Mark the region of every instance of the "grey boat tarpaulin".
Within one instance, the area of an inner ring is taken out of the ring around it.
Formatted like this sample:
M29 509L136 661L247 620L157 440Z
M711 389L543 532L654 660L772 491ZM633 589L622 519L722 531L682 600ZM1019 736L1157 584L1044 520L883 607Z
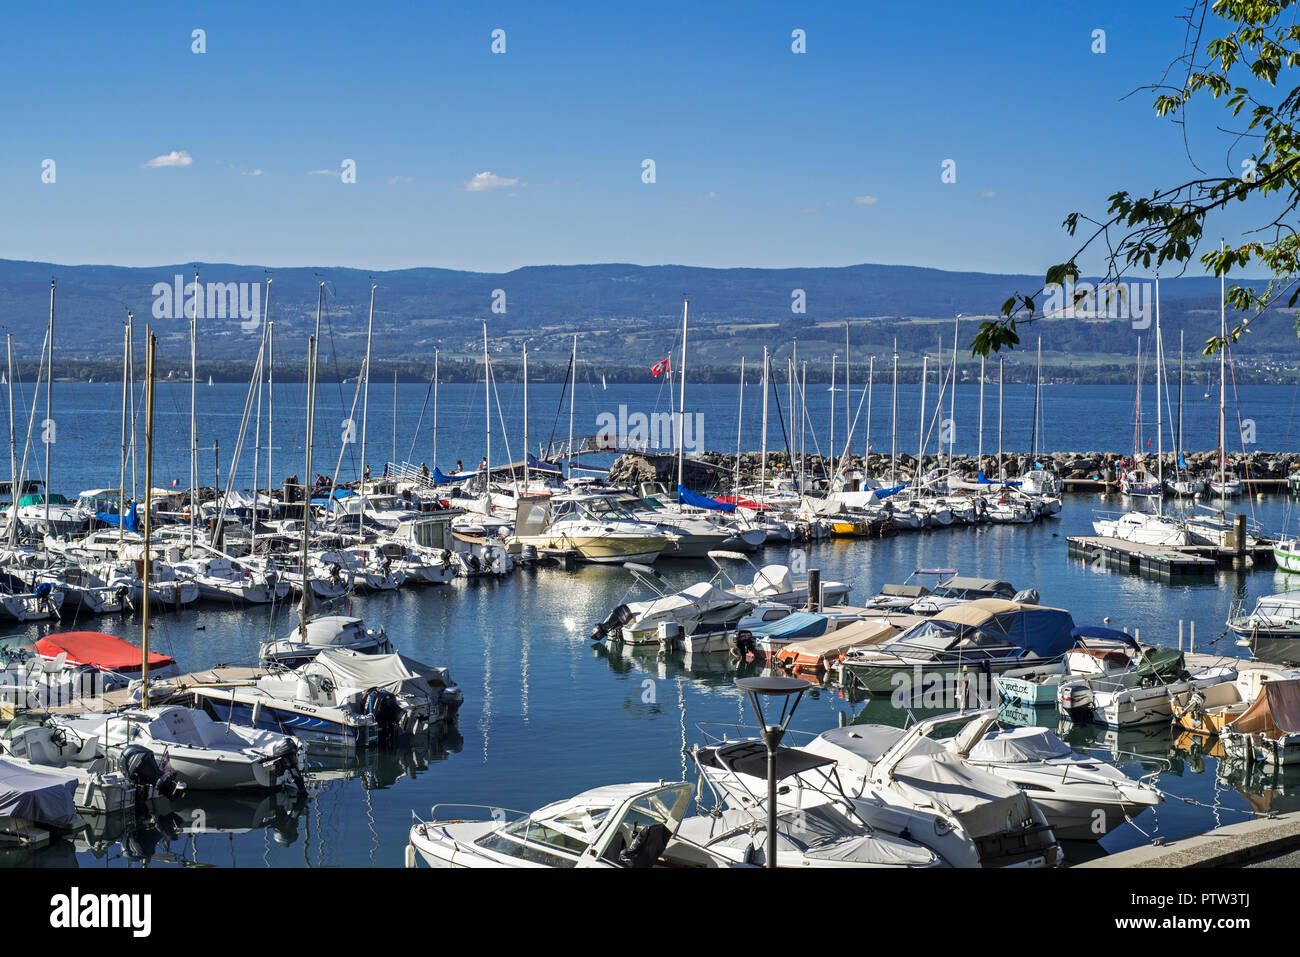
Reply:
M0 759L0 817L12 817L30 820L39 825L60 828L73 826L80 821L74 799L77 783L75 778L56 773L47 773Z

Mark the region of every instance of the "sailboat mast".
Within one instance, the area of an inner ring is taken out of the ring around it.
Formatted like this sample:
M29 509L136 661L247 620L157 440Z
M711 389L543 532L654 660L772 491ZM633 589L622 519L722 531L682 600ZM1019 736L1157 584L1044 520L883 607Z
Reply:
M898 396L898 360L897 341L895 337L893 353L893 379L891 425L891 486L896 486L897 428Z
M190 411L190 523L190 546L192 549L197 539L198 495L197 426L196 378L197 360L196 338L197 332L197 315L190 318L190 350L191 368Z
M850 448L849 444L851 431L850 414L851 383L850 376L850 333L849 324L846 319L845 326L845 346L846 350L845 369L845 389L844 418L845 422L844 431L844 439L845 445L843 457L846 467Z
M1005 481L1005 470L1003 466L1003 438L1004 406L1004 359L1000 356L999 363L998 423L998 451L999 481Z
M11 530L10 541L12 545L12 530L16 525L17 520L18 484L13 394L12 334L7 334L7 365L8 405L11 477L11 502L9 516L9 525Z
M272 461L273 451L273 426L274 412L273 401L274 397L273 380L274 358L274 323L269 321L267 333L268 339L268 372L267 376L268 396L267 462L268 512L272 504L271 495L275 487L273 475ZM267 302L270 300L269 278Z
M1163 494L1164 490L1162 462L1163 446L1163 401L1162 397L1163 373L1163 344L1160 326L1159 282L1158 274L1156 280L1156 313L1155 320L1156 342L1156 378L1157 392L1156 396L1157 414L1157 458L1156 462L1157 480L1157 490L1156 495L1159 514L1163 515Z
M309 481L312 475L312 458L314 434L315 402L315 374L317 343L315 337L310 337L307 362L305 453L304 478L300 485L302 496L301 580L302 594L299 606L299 620L298 629L300 641L306 642L307 634L306 626L312 595L308 556L311 516L311 501Z
M128 396L128 371L130 363L130 329L132 321L132 314L128 309L128 318L124 330L124 362L121 419L121 442L119 504L119 543L119 551L123 542L124 534L123 524L126 513L126 503L125 480L127 449ZM196 506L191 501L191 510Z
M1225 276L1221 268L1221 295L1220 364L1220 382L1218 412L1220 494L1220 525L1225 522L1226 470L1225 393L1226 351L1227 347L1226 334ZM1221 239L1220 252L1224 251L1224 244Z
M523 424L524 440L523 444L525 453L523 470L524 474L524 493L528 495L529 485L529 473L528 458L529 454L528 389L528 361L527 342L523 346L523 403L524 411Z
M928 355L924 355L922 372L918 440L918 453L915 470L916 488L919 493L921 486L923 467L925 421L926 395L928 380Z
M49 531L49 512L51 481L50 467L52 436L46 431L52 427L53 421L51 417L53 370L54 313L56 280L52 278L51 282L48 333L48 374L46 392L45 423L42 436L45 447L45 464L44 517L47 534ZM16 516L17 499L14 498L14 510Z
M977 451L977 475L983 469L982 454L982 449L984 414L985 357L981 355L979 393L979 405Z
M959 329L959 316L954 321L954 339L952 365L952 375L950 401L949 430L948 457L947 467L950 472L952 467L953 446L955 435L955 398L956 394L958 361L957 356Z
M829 416L830 436L828 450L833 465L835 458L835 399L837 375L837 354L832 355L832 371L830 379L831 383L829 391L831 404ZM827 473L827 478L832 479L831 475Z
M150 589L152 566L151 518L153 437L154 388L157 340L147 324L146 329L147 355L146 360L145 431L145 496L143 568L141 702L142 709L150 708L149 674L150 606Z
M486 446L484 484L484 492L488 499L488 507L490 512L491 435L491 417L490 378L488 348L487 325L485 320L483 326L483 347L485 378L485 408Z
M372 281L370 291L364 371L365 379L363 385L363 418L361 436L360 458L361 478L360 525L359 530L364 536L364 527L366 507L366 475L367 467L366 448L368 417L368 401L371 361L371 348L373 325L374 304L376 284ZM394 452L393 461L397 458Z
M577 336L576 332L573 337L570 368L571 372L571 378L568 441L566 460L566 476L570 481L572 478L573 442L574 408L574 401L576 393L576 356Z
M757 498L760 509L762 508L766 481L767 445L768 395L769 365L768 348L764 345L763 356L762 386L763 390L763 406L761 440L760 480Z
M742 363L740 371L738 402L737 449L733 481L733 494L738 494L740 482L740 465L742 450L743 403L745 376L745 358L742 354Z
M686 367L689 298L684 300L683 313L679 410L677 436L678 454L677 471L678 501L681 501L681 488L683 484L685 408Z
M866 422L866 434L864 446L863 464L864 482L869 477L869 457L871 450L871 428L874 378L874 355L870 355L869 360L868 393L867 403L868 407L868 414Z
M438 455L437 445L438 439L438 388L439 366L439 350L435 347L435 365L433 387L434 411L433 446L433 457L435 461L435 467L437 467Z

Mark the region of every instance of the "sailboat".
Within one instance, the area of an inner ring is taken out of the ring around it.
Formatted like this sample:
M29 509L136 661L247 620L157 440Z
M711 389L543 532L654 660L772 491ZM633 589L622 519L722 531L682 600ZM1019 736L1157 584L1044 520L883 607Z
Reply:
M214 385L213 380L211 374L208 378L208 386L210 387Z

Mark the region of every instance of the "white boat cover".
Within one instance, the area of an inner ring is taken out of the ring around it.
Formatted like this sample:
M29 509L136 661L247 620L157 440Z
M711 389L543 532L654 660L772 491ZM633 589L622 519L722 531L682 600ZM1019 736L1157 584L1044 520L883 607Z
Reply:
M322 652L311 662L303 666L302 670L309 672L326 671L339 689L365 690L379 688L398 694L425 696L430 694L430 683L437 678L437 670L399 654L366 655L344 650L328 650ZM446 684L439 679L438 684Z
M1042 727L1018 727L990 733L971 749L969 759L976 762L993 763L1015 763L1044 761L1069 757L1073 754L1072 749L1049 729Z
M64 775L34 770L8 761L0 760L0 817L12 817L30 820L39 825L57 827L70 827L79 821L74 799L77 783L75 779Z
M752 582L753 595L766 597L787 594L794 590L793 582L790 570L786 565L772 564L762 567L755 575Z

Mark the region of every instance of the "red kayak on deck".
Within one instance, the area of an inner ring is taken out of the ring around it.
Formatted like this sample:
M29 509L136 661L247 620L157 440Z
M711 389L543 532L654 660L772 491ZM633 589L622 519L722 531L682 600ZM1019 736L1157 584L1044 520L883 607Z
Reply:
M47 660L53 660L66 653L66 665L73 666L86 665L102 671L129 677L139 677L142 669L142 653L140 648L115 635L93 632L68 632L48 635L36 641L35 648L40 657ZM163 677L176 673L176 661L168 656L151 652L149 656L149 669L151 676Z

